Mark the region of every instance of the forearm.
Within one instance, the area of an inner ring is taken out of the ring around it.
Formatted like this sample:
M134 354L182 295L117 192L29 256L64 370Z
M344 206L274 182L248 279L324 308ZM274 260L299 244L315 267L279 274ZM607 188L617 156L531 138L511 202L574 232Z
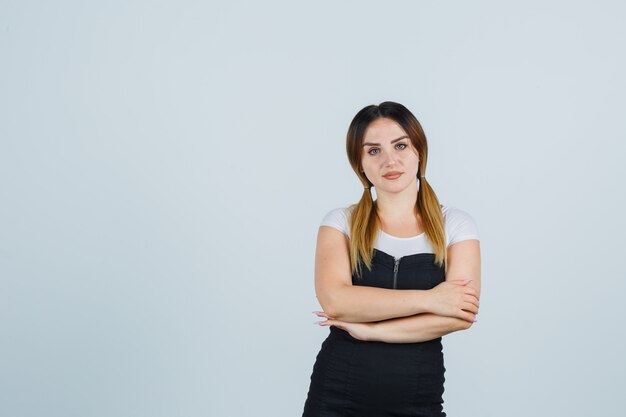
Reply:
M328 315L339 320L356 323L361 322L371 322L411 316L429 311L428 303L429 299L428 290L400 290L361 286L347 286L335 289L321 306Z
M371 323L371 332L368 341L380 341L390 343L412 343L429 341L453 332L470 328L473 323L457 318L441 316L429 313L425 313L407 317L397 318Z

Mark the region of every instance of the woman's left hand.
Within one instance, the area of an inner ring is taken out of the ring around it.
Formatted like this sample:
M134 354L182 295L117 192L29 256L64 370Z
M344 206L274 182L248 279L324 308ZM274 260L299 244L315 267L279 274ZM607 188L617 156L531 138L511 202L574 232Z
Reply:
M319 317L323 317L327 319L327 320L317 322L314 324L318 324L321 326L335 326L342 329L346 331L353 337L358 340L367 341L371 339L373 335L373 326L369 323L356 323L348 322L337 320L327 315L324 312L318 311L314 313Z

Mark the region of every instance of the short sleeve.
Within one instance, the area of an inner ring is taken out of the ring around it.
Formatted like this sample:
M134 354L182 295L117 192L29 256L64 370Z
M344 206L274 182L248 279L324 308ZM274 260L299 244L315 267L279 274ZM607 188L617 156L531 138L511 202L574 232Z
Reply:
M349 237L349 229L347 217L346 213L344 208L337 208L328 212L323 218L321 222L320 226L330 226L335 228L343 233Z
M472 216L467 212L455 207L448 207L444 214L448 246L461 241L473 239L479 240L478 228Z

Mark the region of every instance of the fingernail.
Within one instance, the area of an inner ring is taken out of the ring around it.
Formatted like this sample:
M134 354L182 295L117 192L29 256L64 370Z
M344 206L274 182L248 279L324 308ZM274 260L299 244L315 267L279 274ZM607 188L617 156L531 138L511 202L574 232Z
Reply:
M313 323L316 324L320 324L321 326L321 323L325 322L323 321L317 321Z
M476 319L475 317L474 322L477 322L477 318Z

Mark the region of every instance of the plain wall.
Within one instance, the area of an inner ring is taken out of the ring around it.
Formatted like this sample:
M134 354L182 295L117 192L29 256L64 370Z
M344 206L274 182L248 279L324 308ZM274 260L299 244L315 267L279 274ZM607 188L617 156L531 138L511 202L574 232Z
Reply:
M315 239L320 221L329 210L358 201L363 190L345 155L345 133L354 114L366 105L393 99L407 106L423 124L430 146L427 176L443 204L459 207L474 216L480 231L482 255L482 290L479 320L469 331L444 336L446 374L445 409L449 416L586 416L622 414L626 375L624 324L626 283L623 265L626 79L626 6L620 1L576 2L421 1L221 2L183 1L46 2L1 0L0 17L0 415L13 417L70 416L300 416L315 357L329 329L313 325L318 305L313 286Z

